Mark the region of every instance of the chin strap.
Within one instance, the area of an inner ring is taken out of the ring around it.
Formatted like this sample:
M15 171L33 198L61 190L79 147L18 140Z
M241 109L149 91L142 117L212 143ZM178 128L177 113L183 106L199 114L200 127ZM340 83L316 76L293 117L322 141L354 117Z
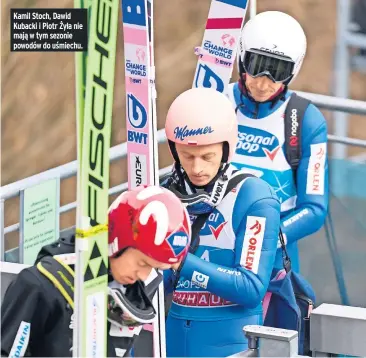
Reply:
M198 192L192 187L191 183L184 183L184 188L178 181L174 181L169 187L169 191L170 189L181 201L185 206L190 206L195 205L201 203L207 204L211 208L218 206L226 194L226 190L231 179L235 176L234 171L238 171L235 168L225 165L224 169L221 170L220 175L216 179L211 181L211 184L214 180L213 188L211 192L208 192L204 190L199 190Z

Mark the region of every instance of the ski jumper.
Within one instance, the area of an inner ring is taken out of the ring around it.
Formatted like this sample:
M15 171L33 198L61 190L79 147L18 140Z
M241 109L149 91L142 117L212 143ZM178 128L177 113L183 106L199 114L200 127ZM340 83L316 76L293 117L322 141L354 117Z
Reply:
M300 140L301 146L301 156L296 175L296 185L291 168L285 157L284 134L284 112L292 91L287 91L275 101L270 100L262 103L256 102L240 90L239 83L229 85L228 96L237 110L239 137L236 153L232 161L235 166L248 170L270 184L279 198L281 205L281 227L287 242L287 247L292 263L293 270L299 272L299 261L297 241L319 230L323 224L327 213L328 205L328 176L327 153L327 127L325 119L319 110L312 103L308 106L303 117ZM282 258L281 249L278 248L275 263L275 268L282 269Z
M192 357L207 356L224 357L247 349L247 340L242 331L243 326L249 324L262 324L262 300L267 288L273 267L280 224L280 204L274 192L266 182L257 178L250 177L245 179L229 192L212 212L201 229L199 235L200 243L195 253L188 254L180 272L166 326L167 338L167 357L180 356ZM171 292L176 281L172 270L165 272L165 289ZM192 216L190 220L194 221L196 217Z

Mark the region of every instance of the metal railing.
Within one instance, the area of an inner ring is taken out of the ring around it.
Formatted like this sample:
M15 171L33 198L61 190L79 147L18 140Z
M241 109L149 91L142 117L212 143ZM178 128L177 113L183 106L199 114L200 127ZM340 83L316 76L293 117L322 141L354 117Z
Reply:
M4 245L4 235L15 231L19 230L19 222L4 228L4 201L14 197L19 196L21 191L45 180L52 178L58 177L62 180L76 175L77 171L77 160L71 162L32 176L7 185L0 188L0 223L1 245L3 249ZM319 108L356 114L366 115L366 102L323 95L297 91L294 92L312 101ZM366 140L362 140L358 139L328 135L328 140L331 142L366 148ZM127 144L123 143L110 148L110 161L112 162L127 157ZM127 183L123 183L109 189L109 195L117 194L127 189ZM60 207L60 214L70 211L76 208L76 202L72 202ZM166 142L165 131L162 129L158 131L158 144ZM171 167L170 166L160 170L160 174L163 175L169 171ZM5 253L2 249L2 255Z

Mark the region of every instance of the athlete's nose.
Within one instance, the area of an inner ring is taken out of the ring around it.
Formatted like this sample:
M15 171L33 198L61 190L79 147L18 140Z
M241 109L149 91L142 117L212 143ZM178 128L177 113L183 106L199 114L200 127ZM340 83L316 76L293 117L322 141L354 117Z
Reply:
M192 164L191 171L192 169L192 174L197 175L201 173L203 168L202 167L201 161L200 158L195 158L194 160L193 158Z
M257 77L256 85L257 89L261 91L265 91L266 90L268 86L267 81L268 80L266 76L262 76L258 78Z

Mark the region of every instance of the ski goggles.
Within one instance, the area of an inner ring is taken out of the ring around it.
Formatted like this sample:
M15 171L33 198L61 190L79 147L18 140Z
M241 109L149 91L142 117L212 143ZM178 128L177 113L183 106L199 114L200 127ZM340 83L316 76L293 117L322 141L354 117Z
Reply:
M258 50L251 50L245 52L243 63L244 70L252 77L257 78L257 77L266 76L270 78L274 82L284 82L291 78L295 64L291 59L287 59L282 56Z
M148 323L152 323L156 314L154 307L150 298L145 291L144 285L141 281L137 281L135 284L131 285L116 287L108 287L107 317L110 322L120 327L138 327Z

